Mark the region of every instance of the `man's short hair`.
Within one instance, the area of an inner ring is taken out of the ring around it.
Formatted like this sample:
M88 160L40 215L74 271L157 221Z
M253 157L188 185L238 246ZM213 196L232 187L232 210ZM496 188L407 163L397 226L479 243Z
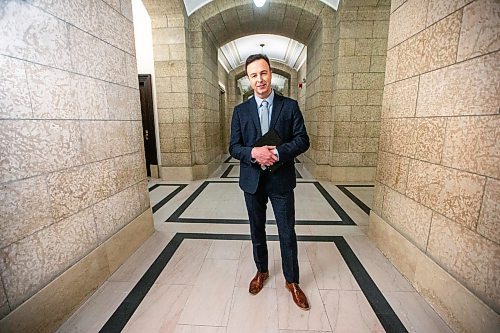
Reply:
M270 69L271 69L271 67L269 59L266 55L262 54L252 54L254 55L250 55L246 60L245 65L245 71L247 74L247 68L249 64L255 61L260 59L264 59L267 63Z

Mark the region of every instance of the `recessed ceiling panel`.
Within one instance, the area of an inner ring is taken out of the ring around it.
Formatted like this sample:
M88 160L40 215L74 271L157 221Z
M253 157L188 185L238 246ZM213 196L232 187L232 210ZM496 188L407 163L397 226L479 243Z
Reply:
M261 34L255 34L237 39L222 46L220 50L221 50L227 62L230 66L229 71L244 63L247 57L252 54L263 53L267 55L269 59L284 63L293 68L298 69L298 62L297 60L305 46L299 42L289 38L277 35ZM262 48L261 44L265 44Z

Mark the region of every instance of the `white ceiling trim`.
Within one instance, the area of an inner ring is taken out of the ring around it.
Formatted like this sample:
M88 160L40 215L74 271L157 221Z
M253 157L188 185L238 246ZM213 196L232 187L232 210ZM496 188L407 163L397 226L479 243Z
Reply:
M205 5L213 1L214 0L184 0L184 3L186 10L188 16L192 15L195 11L199 9ZM320 0L320 1L329 6L335 10L337 10L338 6L340 0ZM250 3L251 0L249 0Z
M219 57L219 61L229 67L231 67L227 69L231 70L243 64L249 55L254 54L261 53L262 49L261 44L264 44L263 52L272 60L283 63L294 69L298 69L297 65L302 64L302 59L298 60L300 56L304 53L305 46L301 43L295 40L283 36L264 34L256 34L239 38L224 45L220 48Z

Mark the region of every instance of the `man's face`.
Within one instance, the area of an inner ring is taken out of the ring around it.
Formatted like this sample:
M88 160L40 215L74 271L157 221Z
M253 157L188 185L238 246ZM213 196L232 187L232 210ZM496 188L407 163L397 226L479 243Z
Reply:
M251 86L257 96L262 99L266 98L270 95L271 91L271 84L272 74L268 64L264 59L259 59L254 61L247 66L247 74L249 78Z

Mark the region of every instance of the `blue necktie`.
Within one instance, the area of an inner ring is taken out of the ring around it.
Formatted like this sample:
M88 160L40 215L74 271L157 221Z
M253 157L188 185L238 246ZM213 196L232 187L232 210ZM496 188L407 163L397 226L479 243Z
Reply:
M269 115L268 102L265 100L263 100L261 104L261 129L262 135L263 135L268 132L269 128Z

